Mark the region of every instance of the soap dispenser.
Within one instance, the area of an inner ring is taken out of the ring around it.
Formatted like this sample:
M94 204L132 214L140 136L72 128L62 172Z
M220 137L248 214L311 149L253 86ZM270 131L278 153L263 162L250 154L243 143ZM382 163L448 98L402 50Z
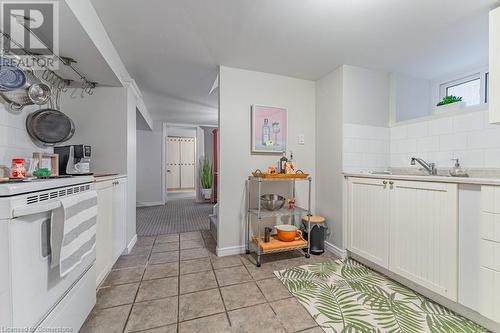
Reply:
M461 168L458 157L457 159L453 159L451 160L456 162L455 163L453 167L449 170L451 176L454 177L468 177L468 175L465 170Z

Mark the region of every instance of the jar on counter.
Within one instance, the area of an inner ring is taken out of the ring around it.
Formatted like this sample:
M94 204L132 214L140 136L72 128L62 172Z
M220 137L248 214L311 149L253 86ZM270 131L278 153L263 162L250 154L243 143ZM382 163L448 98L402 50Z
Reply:
M11 175L10 173L11 178L22 178L26 177L26 175L25 160L21 158L14 158L16 159L12 159L12 160Z

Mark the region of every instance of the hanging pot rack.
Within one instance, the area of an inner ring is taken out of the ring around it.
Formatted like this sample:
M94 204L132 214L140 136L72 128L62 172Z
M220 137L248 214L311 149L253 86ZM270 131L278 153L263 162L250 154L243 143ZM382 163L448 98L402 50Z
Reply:
M26 25L19 23L32 35L55 57L65 66L71 69L81 80L81 97L83 98L85 94L93 95L94 90L98 83L87 79L73 64L77 62L74 59L58 55L40 38ZM65 79L51 69L43 65L44 71L41 77L56 89L62 91L66 91L68 86L75 80ZM24 52L24 54L31 57L35 60L40 58L40 54L35 54L25 49L20 43L15 40L8 34L1 30L0 33L2 35Z

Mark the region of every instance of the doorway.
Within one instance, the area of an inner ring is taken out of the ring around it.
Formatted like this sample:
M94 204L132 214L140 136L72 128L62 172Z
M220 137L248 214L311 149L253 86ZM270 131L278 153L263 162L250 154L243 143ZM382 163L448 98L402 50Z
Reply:
M167 139L167 156L166 167L167 177L166 188L167 192L176 192L180 193L185 192L195 192L196 153L196 138L192 137L187 137L169 136Z

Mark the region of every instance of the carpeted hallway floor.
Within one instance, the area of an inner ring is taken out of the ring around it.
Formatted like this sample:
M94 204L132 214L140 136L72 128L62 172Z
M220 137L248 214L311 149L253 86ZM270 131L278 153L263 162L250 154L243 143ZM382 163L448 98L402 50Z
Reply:
M183 233L192 231L209 230L209 216L212 212L213 205L206 203L198 203L192 198L168 201L165 205L149 207L141 207L137 208L137 232L138 236L153 236L165 234Z

